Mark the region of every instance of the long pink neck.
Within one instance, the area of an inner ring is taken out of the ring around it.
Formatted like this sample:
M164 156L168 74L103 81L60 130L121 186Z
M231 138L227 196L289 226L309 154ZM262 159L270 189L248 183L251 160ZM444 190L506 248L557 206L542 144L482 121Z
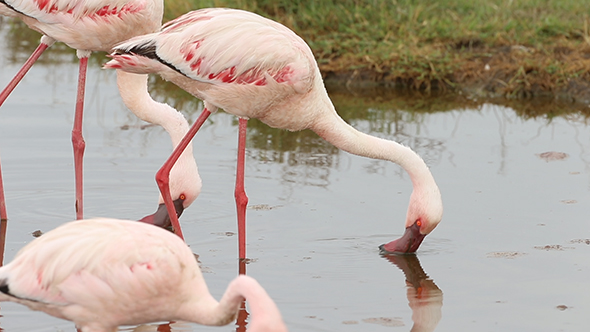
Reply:
M240 275L231 282L226 291L218 303L211 297L206 289L196 289L196 294L200 294L199 298L195 298L189 305L184 306L180 314L181 319L206 325L217 326L228 324L236 319L241 303L245 298L248 304L251 317L248 328L248 332L287 332L287 329L283 321L280 313L275 304L262 287L251 277L244 275Z
M117 81L122 99L126 106L139 118L150 123L162 126L170 136L173 148L177 146L188 131L189 125L187 121L182 114L172 107L164 103L159 103L152 99L148 92L148 75L128 73L121 70L117 70ZM193 155L192 143L190 142L170 171L170 190L174 200L182 193L186 195L186 199L184 203L185 207L191 204L196 198L200 192L201 186L201 181L195 159ZM163 199L160 194L159 203L163 203Z
M409 175L413 183L414 189L425 188L437 188L436 182L427 166L419 155L415 153L412 149L394 141L386 140L363 133L357 130L344 121L337 113L331 101L325 92L319 91L315 107L323 108L325 116L315 123L311 129L323 138L338 148L350 153L361 156L376 159L387 160L395 163L401 166Z
M179 143L189 129L188 123L182 114L168 104L157 102L150 97L148 90L148 75L128 73L121 70L117 70L117 81L123 102L138 118L150 123L160 125L169 133L174 147ZM192 148L188 147L185 151L192 151Z

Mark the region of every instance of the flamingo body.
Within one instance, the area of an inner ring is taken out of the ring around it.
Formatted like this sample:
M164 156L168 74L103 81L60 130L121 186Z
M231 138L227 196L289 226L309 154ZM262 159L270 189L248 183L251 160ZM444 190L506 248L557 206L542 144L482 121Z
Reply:
M74 151L74 163L76 179L76 210L78 219L83 218L83 158L85 143L82 134L82 118L87 60L92 51L110 51L114 45L135 36L156 31L160 28L163 14L163 0L0 0L0 14L21 19L31 28L43 34L39 48L7 87L0 95L1 105L42 52L55 41L60 41L77 50L80 61L80 75L72 140ZM140 77L117 71L119 88L123 101L132 112L145 121L160 125L166 129L171 136L174 147L188 130L188 124L182 115L167 105L155 102L147 92L147 74ZM192 203L200 191L201 182L192 154L192 148L183 155L181 165L172 169L170 182L172 198L174 202L177 216ZM141 220L163 226L169 226L171 222L165 209L159 208L155 214ZM173 229L182 237L180 226L176 224ZM0 205L5 202L0 194Z
M409 173L413 183L413 189L406 217L406 234L399 240L384 245L384 251L413 252L417 250L424 236L432 231L442 219L442 202L440 192L429 169L421 158L409 148L398 143L362 133L347 124L337 113L325 89L319 68L308 45L292 31L280 24L250 12L231 9L212 8L193 11L165 24L159 32L136 37L116 46L111 54L112 59L104 66L140 74L156 73L204 101L206 110L216 111L218 107L243 119L256 118L273 127L291 130L310 129L337 147L350 153L370 158L387 160L399 164ZM244 224L240 219L240 210L246 210L243 201L246 201L242 180L238 180L236 186L236 199L238 206L238 224ZM238 179L243 171L243 163L238 156ZM238 151L242 151L246 146L240 137ZM240 121L240 134L245 128L245 121ZM194 135L198 129L191 129L190 134Z
M156 31L160 27L163 14L163 1L145 0L6 0L0 0L0 14L18 18L27 24L30 28L67 45L72 48L83 51L103 51L108 52L116 44L131 37Z
M12 262L0 268L0 300L16 302L57 317L73 321L84 332L97 332L116 331L117 326L141 324L158 321L183 320L209 325L226 325L235 319L241 302L245 297L250 303L252 316L251 331L287 331L275 303L255 280L246 276L240 276L232 282L219 303L210 294L193 253L179 237L158 227L132 221L109 219L89 219L67 223L37 238L19 251ZM269 324L272 328L261 328Z
M310 127L319 112L312 104L315 91L314 87L321 78L311 51L305 42L290 30L278 23L246 11L213 8L193 11L165 24L160 32L136 37L115 47L114 59L105 66L111 68L120 68L126 71L143 74L157 72L165 79L173 82L190 93L205 101L207 109L223 108L227 112L245 118L257 118L273 127L295 131Z

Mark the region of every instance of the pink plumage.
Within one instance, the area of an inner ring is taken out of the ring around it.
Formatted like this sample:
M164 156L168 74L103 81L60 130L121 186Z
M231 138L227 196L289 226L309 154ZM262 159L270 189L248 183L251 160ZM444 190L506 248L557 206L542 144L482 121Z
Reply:
M87 62L92 51L110 51L114 45L135 36L156 31L160 28L163 14L163 0L0 0L0 14L21 19L31 28L43 34L40 45L16 76L0 94L0 106L43 51L56 41L62 42L75 49L80 60L80 71L72 141L74 149L74 165L76 181L76 215L78 219L83 218L83 158L85 143L82 134L82 123ZM142 119L162 126L171 134L174 145L180 140L189 127L173 114L178 112L152 100L147 93L147 76L135 77L130 74L117 71L118 83L123 101L132 112ZM192 203L200 191L200 181L194 160L178 167L173 171L171 183L172 187L171 193L176 201L178 214ZM170 222L165 209L159 209L154 218L143 219L166 227ZM5 211L2 187L2 179L0 173L0 218L7 218ZM182 237L179 225L173 225L178 235ZM189 185L180 183L188 179L193 183ZM189 160L192 156L190 151L185 154ZM185 129L178 139L180 129ZM166 124L165 119L173 121Z
M114 45L134 36L157 31L161 25L163 10L163 0L3 0L0 4L0 14L19 18L31 28L57 41L62 42L75 49L83 51L110 51Z
M239 255L245 259L245 211L248 200L244 188L244 155L247 118L257 118L271 127L293 130L310 129L337 147L350 153L371 158L391 161L403 167L411 177L414 188L406 216L406 231L402 238L382 246L384 252L413 252L417 250L423 238L437 226L442 217L442 202L439 189L427 165L413 150L398 143L362 133L347 124L337 113L326 91L319 69L309 46L292 31L283 25L250 12L231 9L211 8L190 12L164 25L160 32L139 36L114 47L111 60L104 66L139 74L156 73L204 101L205 109L188 133L185 142L190 141L209 114L220 108L239 117L238 167L235 192L238 215ZM161 192L165 190L166 174L184 144L180 144L158 173L157 178ZM172 203L166 203L169 211L173 211Z
M179 237L158 227L132 221L109 219L89 219L67 223L41 236L20 250L12 262L0 268L0 300L16 302L57 317L73 321L82 332L113 332L121 325L133 325L160 321L183 320L208 325L225 325L235 320L241 302L244 298L248 301L252 318L247 331L270 332L283 332L287 330L276 305L260 285L250 277L242 275L231 282L219 303L211 296L193 253Z

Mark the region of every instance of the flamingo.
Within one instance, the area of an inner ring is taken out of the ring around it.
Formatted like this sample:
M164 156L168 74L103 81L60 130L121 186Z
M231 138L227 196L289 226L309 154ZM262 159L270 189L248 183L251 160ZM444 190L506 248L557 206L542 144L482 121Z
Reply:
M79 75L75 114L72 136L76 189L76 219L83 219L83 156L85 148L85 143L82 134L82 126L85 86L88 58L93 51L109 52L114 45L135 36L156 31L160 28L163 15L163 0L0 0L0 15L19 18L32 29L43 34L39 45L31 56L8 85L0 94L0 105L2 105L8 96L44 51L56 41L60 41L77 50L77 55L79 59Z
M112 219L87 219L66 223L34 240L19 251L10 263L0 268L0 301L12 301L59 318L73 321L82 332L113 332L121 325L133 325L161 321L182 320L207 325L225 325L235 320L241 303L245 299L250 305L251 320L248 332L286 332L287 328L275 303L255 279L245 275L240 275L232 281L218 303L209 292L197 262L191 250L179 237L158 227L133 221Z
M248 118L257 118L269 126L293 131L310 129L335 146L350 153L370 158L386 160L399 164L410 176L413 184L405 224L406 229L402 237L381 246L382 252L412 253L417 250L425 236L435 228L441 220L443 208L440 191L427 165L413 150L396 142L379 138L360 132L345 122L337 113L325 89L319 69L309 46L292 31L283 25L250 12L232 9L212 8L189 12L165 24L159 32L136 37L115 46L105 67L141 74L157 73L166 80L171 81L204 102L204 110L187 135L158 172L156 176L161 192L169 169L186 144L192 139L205 119L219 108L239 117L238 154L235 194L237 209L240 258L245 258L245 212L248 200L244 187L244 170L246 127ZM173 213L173 206L168 204L169 215Z
M170 172L169 182L166 186L166 191L164 195L160 194L158 208L156 212L141 219L141 221L165 228L171 227L180 238L184 238L178 219L182 212L195 201L201 191L202 183L194 156L191 142L182 153ZM170 136L173 147L177 146L189 130L189 123L183 115L175 109L167 104L154 101L148 93L148 76L125 72L118 71L117 82L120 93L124 103L130 108L137 117L147 122L158 125L164 128ZM169 198L175 210L173 214L176 219L170 218L165 203L164 196Z

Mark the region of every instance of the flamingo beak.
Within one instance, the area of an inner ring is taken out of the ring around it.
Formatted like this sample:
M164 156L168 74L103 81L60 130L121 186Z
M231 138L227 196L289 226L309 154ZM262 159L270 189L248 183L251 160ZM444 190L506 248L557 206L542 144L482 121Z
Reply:
M405 254L414 253L419 247L421 243L426 235L420 233L420 227L415 223L411 226L407 227L403 235L398 239L386 244L380 245L381 254Z
M168 214L167 209L164 203L159 204L157 211L153 214L146 216L138 221L151 224L167 229L171 230L172 228L170 218ZM173 201L178 218L180 217L184 209L183 202L184 200L179 198Z

